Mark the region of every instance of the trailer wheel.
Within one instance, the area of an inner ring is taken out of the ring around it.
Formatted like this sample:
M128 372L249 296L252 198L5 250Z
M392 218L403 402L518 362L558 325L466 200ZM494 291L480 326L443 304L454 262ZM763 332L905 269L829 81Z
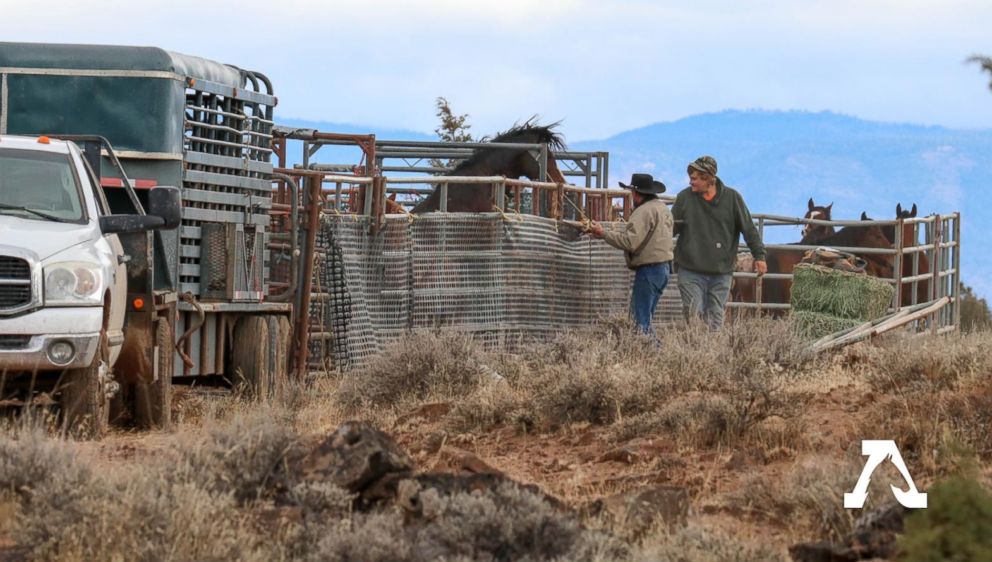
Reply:
M262 316L244 316L236 323L233 336L230 365L236 388L238 388L246 395L257 400L267 400L273 383L273 371L269 354L270 346L268 318Z
M142 428L167 430L171 429L172 423L171 409L173 394L172 378L174 366L175 350L174 325L168 317L160 317L157 321L155 346L158 364L158 378L150 383L136 383L135 388L135 417L138 426Z
M289 379L290 344L292 328L289 318L285 316L272 316L269 323L270 337L270 356L272 360L272 394L280 394L285 388Z
M102 330L100 336L97 353L91 365L83 368L67 370L64 374L60 386L60 403L62 410L64 427L70 433L85 438L99 439L105 434L109 421L108 383L112 382L109 361L109 345L106 331Z

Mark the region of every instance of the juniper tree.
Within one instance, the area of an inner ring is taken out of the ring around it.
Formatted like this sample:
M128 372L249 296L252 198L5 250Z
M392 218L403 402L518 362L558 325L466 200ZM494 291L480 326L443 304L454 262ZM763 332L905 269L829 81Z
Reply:
M469 130L471 126L467 121L470 114L455 114L452 110L448 100L444 97L439 96L436 100L436 114L440 121L439 126L434 130L440 140L446 142L470 142L474 140ZM437 159L430 160L431 167L450 168L454 165L452 161L444 161Z

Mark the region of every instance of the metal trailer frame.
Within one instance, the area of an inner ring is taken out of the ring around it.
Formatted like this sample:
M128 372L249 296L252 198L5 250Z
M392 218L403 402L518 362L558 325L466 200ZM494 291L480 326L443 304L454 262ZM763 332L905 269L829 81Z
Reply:
M925 327L921 322L920 329L926 328L936 334L957 330L960 326L960 264L961 244L960 211L947 214L935 214L925 217L890 220L823 220L754 213L752 217L763 240L766 226L792 226L802 224L840 227L851 226L894 226L894 248L831 247L836 250L853 253L887 255L893 256L893 276L884 280L895 286L895 293L889 311L894 312L902 308L904 290L911 291L910 307L935 303L947 296L948 304L930 315ZM762 303L762 279L793 279L793 274L767 274L761 277L749 272L735 272L733 277L756 279L755 302L729 302L727 307L759 311L791 310L791 303ZM813 250L823 245L766 244L766 249ZM922 282L928 285L928 299L920 301L918 289ZM920 273L920 255L927 257L930 271ZM912 264L907 277L903 275L904 260L911 260ZM904 231L907 227L912 230L912 238L904 241Z
M272 191L271 146L274 108L277 102L271 82L263 74L156 48L0 43L0 131L11 134L100 135L112 142L125 172L119 173L110 165L112 154L104 153L101 182L115 212L132 212L134 190L141 201L147 197L146 190L156 185L175 185L181 189L184 213L179 229L131 236L122 241L132 259L128 271L139 271L141 279L129 279L129 291L154 292L156 307L173 322L178 338L173 376L223 375L230 332L240 318L257 315L290 315L292 306L287 284L270 293L271 263L287 261L287 250L269 238ZM140 315L129 309L129 321L134 329ZM92 95L101 99L101 104L92 104ZM153 336L154 322L146 326Z

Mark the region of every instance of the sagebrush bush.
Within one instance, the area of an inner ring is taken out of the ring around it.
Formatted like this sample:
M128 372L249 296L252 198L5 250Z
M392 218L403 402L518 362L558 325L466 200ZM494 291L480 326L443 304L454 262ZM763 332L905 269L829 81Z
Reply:
M636 562L676 561L681 562L786 562L785 557L770 547L751 544L738 540L730 534L714 528L707 528L693 523L685 528L680 529L673 533L661 533L650 538L637 548L630 560Z
M491 358L482 346L469 335L455 330L416 330L388 346L365 369L358 369L345 375L338 392L338 402L353 412L363 406L391 406L410 401L421 401L428 398L449 399L465 396L485 381L496 377L488 364Z
M19 509L11 536L28 559L65 561L114 560L158 561L163 560L272 560L271 546L260 541L257 531L245 523L245 515L238 510L233 495L203 488L197 482L176 477L175 466L170 463L142 466L120 473L103 470L96 472L78 454L75 444L27 430L0 434L0 487L17 500Z
M645 435L667 435L673 437L682 444L703 447L709 447L728 442L730 437L737 432L734 422L735 415L729 402L720 396L691 395L669 401L656 410L625 419L614 426L608 434L613 441L624 441Z
M264 409L236 417L222 425L214 425L208 428L203 438L195 439L180 449L178 465L174 477L180 480L192 480L205 489L221 493L231 493L238 502L247 502L272 495L277 489L285 489L294 484L288 469L289 465L303 453L298 437L285 421L280 421L281 411Z
M493 560L621 560L626 554L624 547L600 532L583 528L575 517L557 511L538 495L511 485L502 485L484 492L460 493L440 498L429 520L412 520L403 525L403 515L393 511L356 517L349 527L333 529L321 540L310 560L360 562L432 560L488 561Z
M654 430L676 429L689 441L711 445L732 443L771 415L792 416L806 398L793 390L793 383L808 376L812 359L785 323L761 319L738 322L715 334L700 326L669 326L660 332L662 346L635 331L628 320L608 319L602 323L562 332L548 341L531 344L515 354L502 354L494 364L505 379L497 385L480 387L457 401L451 422L460 429L485 428L506 423L555 427L581 421L599 425L622 424L612 435L630 438ZM701 392L707 397L702 401L690 397Z
M962 445L973 451L984 461L992 458L992 399L992 378L982 377L959 381L953 390L924 390L914 393L901 393L877 402L858 423L858 435L868 439L896 439L904 457L914 462L927 473L932 474L940 471L941 459L934 453L953 446Z
M925 336L887 338L879 345L868 349L866 361L861 366L865 377L874 389L883 392L900 391L915 392L954 389L960 381L992 374L992 339L987 332L965 333L956 333L938 337Z

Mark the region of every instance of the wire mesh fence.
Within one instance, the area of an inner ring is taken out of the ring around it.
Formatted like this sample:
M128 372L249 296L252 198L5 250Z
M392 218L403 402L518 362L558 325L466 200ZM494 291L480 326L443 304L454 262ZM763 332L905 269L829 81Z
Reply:
M625 265L623 253L552 219L525 215L438 213L421 215L412 220L402 216L387 216L380 230L370 235L371 217L351 215L327 215L322 218L316 245L313 296L310 307L309 365L311 370L344 369L360 366L409 329L443 327L469 331L482 342L511 349L526 341L547 338L564 329L592 322L604 316L627 313L633 276ZM681 318L681 305L674 277L663 295L655 317L656 325Z

